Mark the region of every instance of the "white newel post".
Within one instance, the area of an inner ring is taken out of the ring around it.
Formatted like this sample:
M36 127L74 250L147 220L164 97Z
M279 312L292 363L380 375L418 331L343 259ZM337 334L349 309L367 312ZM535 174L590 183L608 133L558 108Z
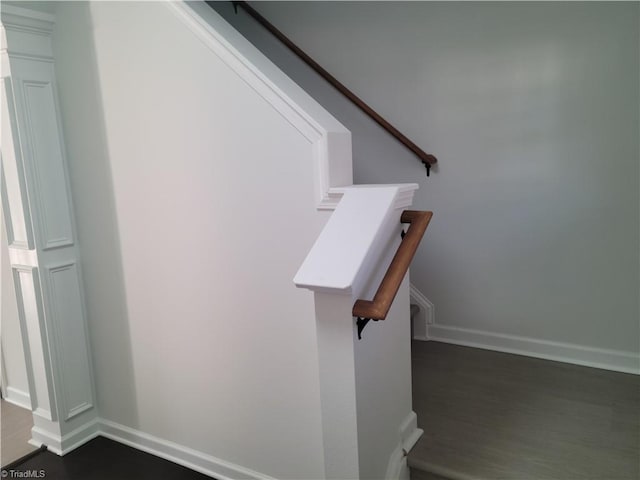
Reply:
M417 426L411 403L409 283L405 277L385 322L371 322L363 332L363 340L358 340L352 309L357 298L371 299L400 243L400 218L402 211L411 205L416 184L400 185L365 185L331 189L342 198L294 279L296 286L314 291L317 330L325 472L326 479L388 478L409 478L404 453L412 447L422 432Z
M97 434L97 416L77 243L56 88L51 36L54 18L50 15L3 4L1 57L2 75L2 130L1 144L2 166L2 200L26 360L34 421L31 444L46 444L54 453L63 454Z

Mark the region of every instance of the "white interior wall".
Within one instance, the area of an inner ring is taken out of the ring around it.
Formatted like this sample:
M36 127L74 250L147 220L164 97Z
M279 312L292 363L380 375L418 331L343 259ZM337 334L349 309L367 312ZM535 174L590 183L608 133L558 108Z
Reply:
M65 136L69 170L82 261L83 275L98 404L101 416L111 420L134 428L138 428L136 396L132 365L131 342L129 330L118 228L100 88L97 75L94 45L88 3L84 2L58 2L54 35L54 50L61 114Z
M192 34L163 3L97 2L88 8L83 2L58 5L55 45L62 114L82 257L100 414L105 419L277 478L320 478L323 474L317 354L312 293L296 289L291 280L328 217L315 209L311 144Z
M23 347L12 271L9 259L9 254L4 220L2 216L2 209L0 209L0 334L2 354L3 383L2 388L3 394L11 402L30 409L29 387Z
M640 351L639 316L639 117L639 38L638 3L343 2L257 2L254 6L298 45L424 149L441 159L434 175L427 179L419 161L358 111L242 14L236 16L224 1L216 7L261 49L353 132L355 182L360 183L421 182L413 206L434 211L434 219L412 265L412 283L435 304L436 325L500 335L513 335L532 340L528 347L552 346L560 342L579 348L607 349L622 355Z

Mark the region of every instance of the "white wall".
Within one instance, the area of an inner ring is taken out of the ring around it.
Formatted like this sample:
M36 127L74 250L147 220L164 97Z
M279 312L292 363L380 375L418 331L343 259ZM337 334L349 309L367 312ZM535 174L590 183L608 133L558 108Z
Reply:
M95 378L99 409L101 416L137 428L137 411L135 387L132 367L131 340L129 331L119 238L109 157L90 21L88 4L84 2L58 2L57 7L54 44L61 113L65 136L69 170L81 255Z
M62 113L83 264L100 412L102 418L277 478L318 478L323 476L317 353L312 294L295 288L292 278L328 217L316 212L311 143L199 41L163 3L96 2L89 7L82 3L61 4L57 9L56 54Z
M259 2L254 6L303 49L440 162L435 175L427 179L420 163L250 22L221 2L217 7L282 68L312 94L353 132L355 179L357 183L421 182L414 206L435 211L432 223L412 267L412 281L435 305L437 326L478 330L502 342L492 334L523 336L533 350L563 342L586 358L600 352L589 348L612 350L613 361L627 361L624 352L639 352L639 149L638 144L639 24L637 3L331 2Z
M13 277L9 257L7 238L4 221L1 208L0 211L0 331L2 358L3 379L2 392L9 401L30 409L29 388L17 306Z

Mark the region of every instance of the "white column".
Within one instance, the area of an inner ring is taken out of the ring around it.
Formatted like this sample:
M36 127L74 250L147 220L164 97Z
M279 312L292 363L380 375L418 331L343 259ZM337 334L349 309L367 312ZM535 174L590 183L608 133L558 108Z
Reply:
M372 298L400 243L400 217L403 209L410 206L417 184L356 186L332 189L335 194L342 194L342 198L294 279L295 285L314 291L317 330L325 473L326 479L397 478L409 475L403 451L410 449L420 435L411 406L409 283L406 277L385 321L371 322L363 334L363 341L358 340L352 309L357 298Z
M351 295L317 292L313 295L315 299L316 321L318 344L319 370L325 473L325 479L360 479L357 422L357 413L353 323L351 319L351 311L353 303Z
M77 243L56 88L51 36L54 19L51 15L11 6L2 6L2 86L2 131L1 144L2 166L2 200L8 240L9 254L15 286L28 374L34 420L32 443L39 445L45 443L54 453L63 454L95 435L97 431L97 416Z

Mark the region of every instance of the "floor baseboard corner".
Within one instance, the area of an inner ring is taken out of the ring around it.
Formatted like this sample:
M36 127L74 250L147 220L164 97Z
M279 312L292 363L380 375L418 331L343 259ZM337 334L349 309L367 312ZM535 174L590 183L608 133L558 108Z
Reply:
M31 401L29 393L24 391L19 390L13 387L7 386L6 391L6 396L4 400L12 404L25 409L32 410Z
M625 373L640 375L640 356L631 352L624 352L590 347L579 345L490 332L478 330L436 324L428 325L428 336L429 340L526 356Z

